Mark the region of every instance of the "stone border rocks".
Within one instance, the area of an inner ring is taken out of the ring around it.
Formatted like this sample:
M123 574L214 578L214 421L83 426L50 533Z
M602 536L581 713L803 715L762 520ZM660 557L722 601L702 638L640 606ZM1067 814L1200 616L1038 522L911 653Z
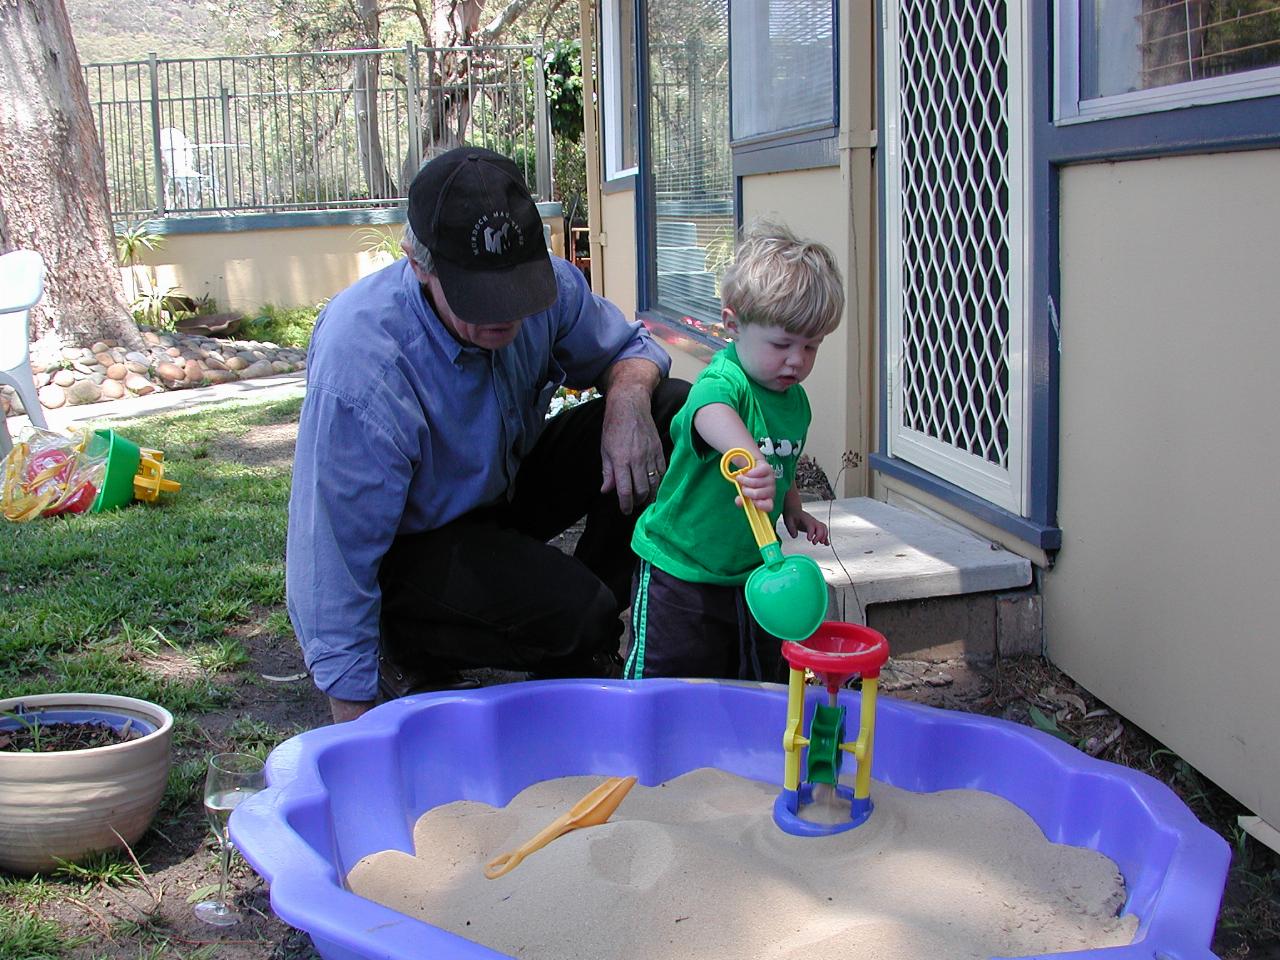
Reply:
M280 346L270 342L180 334L144 328L140 328L147 349L130 352L114 341L99 341L86 348L37 343L32 346L31 362L39 400L44 408L51 409L256 378L304 370L306 363L306 349ZM0 414L26 414L15 390L7 385L0 387Z

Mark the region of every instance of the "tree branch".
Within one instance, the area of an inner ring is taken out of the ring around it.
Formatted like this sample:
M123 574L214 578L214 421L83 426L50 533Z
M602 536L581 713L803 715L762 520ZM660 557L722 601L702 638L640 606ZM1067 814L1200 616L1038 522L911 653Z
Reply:
M509 0L505 7L487 24L475 33L473 42L479 45L496 43L499 36L513 21L528 9L533 0Z

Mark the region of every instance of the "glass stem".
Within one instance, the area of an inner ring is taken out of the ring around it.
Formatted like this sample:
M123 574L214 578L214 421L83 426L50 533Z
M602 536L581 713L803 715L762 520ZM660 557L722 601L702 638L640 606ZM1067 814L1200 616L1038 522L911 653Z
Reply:
M221 852L221 868L218 901L223 911L228 910L227 897L227 890L231 849L231 845L228 838L223 836L220 844Z

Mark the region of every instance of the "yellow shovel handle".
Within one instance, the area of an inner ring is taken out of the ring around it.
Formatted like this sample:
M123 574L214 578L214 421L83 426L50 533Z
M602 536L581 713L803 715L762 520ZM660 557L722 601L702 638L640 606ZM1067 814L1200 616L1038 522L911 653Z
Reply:
M760 550L778 541L776 533L767 515L760 511L750 499L743 495L741 485L738 479L739 475L751 469L756 464L756 458L751 452L743 448L733 448L724 453L720 462L720 469L725 479L733 483L738 490L751 529ZM747 463L744 467L734 470L731 462L736 459L743 459Z

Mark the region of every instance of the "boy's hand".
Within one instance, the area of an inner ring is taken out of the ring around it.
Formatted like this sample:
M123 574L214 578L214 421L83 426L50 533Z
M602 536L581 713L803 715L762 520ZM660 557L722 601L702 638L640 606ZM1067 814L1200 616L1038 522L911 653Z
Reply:
M791 511L784 510L783 520L788 532L792 538L797 537L800 532L804 532L809 542L813 544L829 545L829 530L826 524L802 510Z
M758 509L767 514L772 510L773 500L776 490L776 483L772 465L760 457L754 466L736 477L743 495L735 498L735 504L741 508L743 497L749 499Z

